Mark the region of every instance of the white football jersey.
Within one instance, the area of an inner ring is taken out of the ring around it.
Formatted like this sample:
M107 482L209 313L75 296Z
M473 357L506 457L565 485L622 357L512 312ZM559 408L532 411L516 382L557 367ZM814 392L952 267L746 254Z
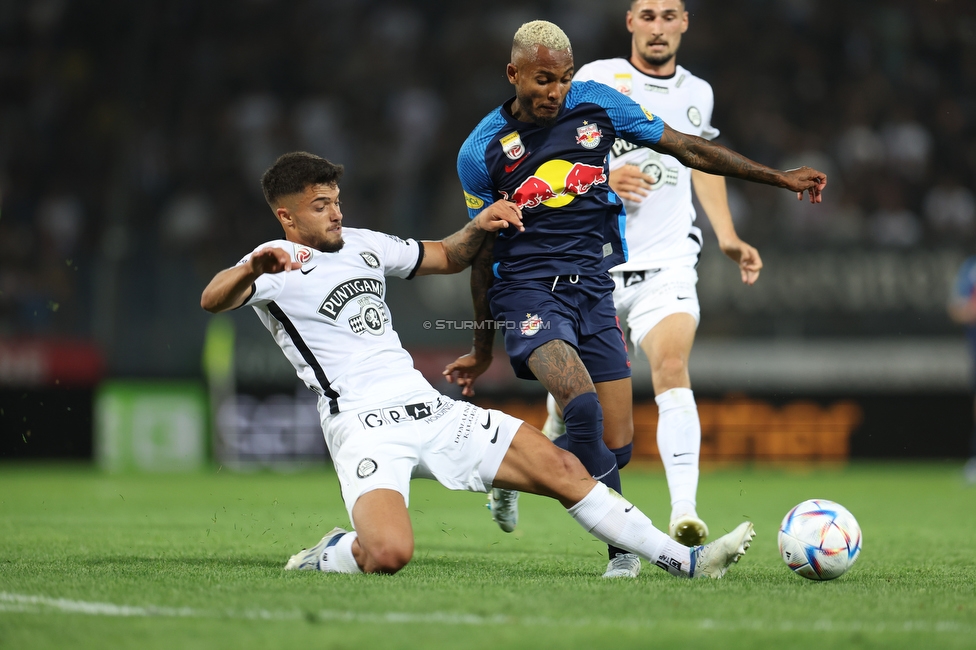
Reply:
M649 194L639 203L623 200L627 214L625 236L629 255L627 263L614 267L613 271L640 270L681 265L695 265L701 249L701 231L693 225L696 215L692 202L691 170L672 157L617 139L610 153L610 170L626 164L635 165L655 179ZM662 78L645 75L624 58L597 60L585 65L575 74L574 80L594 80L614 88L636 101L652 113L660 116L673 130L713 140L720 132L710 124L714 101L712 87L679 65L671 78Z
M296 370L299 378L313 391L328 398L331 414L356 409L403 394L432 389L421 373L414 368L412 359L393 330L389 309L385 301L386 275L412 279L423 257L423 243L365 229L343 228L344 247L338 252L327 253L284 240L271 241L256 248L252 253L268 247L282 248L303 266L299 269L260 276L254 284L253 293L244 304L252 306ZM238 264L247 263L249 255Z

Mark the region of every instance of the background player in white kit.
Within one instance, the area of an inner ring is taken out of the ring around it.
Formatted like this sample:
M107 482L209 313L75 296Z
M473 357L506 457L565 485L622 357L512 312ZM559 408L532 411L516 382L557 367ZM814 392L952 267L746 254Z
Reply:
M338 198L342 167L301 151L280 157L261 179L266 198L284 230L286 239L264 243L232 268L217 273L202 294L201 306L212 313L251 305L308 387L317 393L322 426L354 532L334 528L314 547L292 556L285 568L348 573L398 571L410 561L415 546L407 507L411 477L433 478L449 488L484 492L495 486L546 495L559 500L582 526L600 540L634 552L678 577L720 577L746 551L755 533L748 521L713 543L690 550L654 528L649 519L625 499L591 477L576 457L552 445L538 431L507 414L452 400L436 392L414 366L393 328L385 298L387 274L408 279L418 274L455 273L469 265L488 232L521 225L519 208L502 200L483 211L462 230L438 242L420 242L363 229L343 228Z
M703 542L709 530L696 511L701 427L688 372L688 361L700 317L696 268L702 244L701 231L693 225L692 185L717 237L721 250L739 265L743 283L754 284L763 265L757 250L737 237L727 201L725 178L685 167L673 157L617 139L610 156L610 187L623 198L627 213L626 235L629 261L613 269L615 307L634 344L640 347L649 358L659 415L657 441L669 485L672 509L669 531L673 538L690 547ZM633 0L625 19L632 36L631 57L595 61L580 67L573 80L594 80L610 86L646 107L677 131L713 140L720 132L711 125L713 94L710 85L676 63L675 56L689 21L683 0ZM550 415L543 431L553 437L561 434L561 419L552 399L548 400ZM605 440L610 449L623 449L628 460L634 435L631 427L628 438Z

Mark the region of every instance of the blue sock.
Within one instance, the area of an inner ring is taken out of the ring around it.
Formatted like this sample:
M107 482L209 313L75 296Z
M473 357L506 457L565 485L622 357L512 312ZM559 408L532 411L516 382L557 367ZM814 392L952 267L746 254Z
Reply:
M633 448L633 443L630 443L622 447L610 450L616 457L618 470L623 469L631 460Z
M567 450L576 455L590 474L613 490L621 492L620 479L615 456L607 447L603 441L603 419L602 408L595 393L583 393L572 400L564 407L563 413L568 439Z
M622 469L632 460L633 442L622 447L610 450L616 457L618 470ZM564 434L552 441L558 447L565 450L568 449L569 439L568 434ZM973 455L976 455L976 446L974 446L974 451ZM974 435L974 444L976 444L976 435Z

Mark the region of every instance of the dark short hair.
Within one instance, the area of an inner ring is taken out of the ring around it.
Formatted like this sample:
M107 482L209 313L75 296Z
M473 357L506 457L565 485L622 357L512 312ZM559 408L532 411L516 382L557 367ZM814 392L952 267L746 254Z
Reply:
M344 171L343 165L333 163L316 155L305 152L291 152L280 156L261 178L261 186L267 202L274 209L278 200L282 197L303 192L309 186L322 184L327 185L337 185Z

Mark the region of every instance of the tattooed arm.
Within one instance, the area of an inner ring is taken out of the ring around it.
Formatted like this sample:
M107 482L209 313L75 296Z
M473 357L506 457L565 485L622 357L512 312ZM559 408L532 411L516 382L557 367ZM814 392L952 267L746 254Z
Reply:
M485 325L492 318L487 294L494 281L492 270L493 257L492 252L496 235L494 233L485 237L482 245L472 264L470 280L475 322L483 326L474 328L474 340L471 352L460 357L445 368L443 374L449 383L456 383L462 387L462 395L469 397L474 396L473 383L491 365L495 328Z
M496 232L511 225L522 231L521 210L514 203L507 201L498 201L481 212L459 231L439 241L424 241L424 257L415 275L440 274L450 274L457 273L468 267L481 249L487 234Z
M753 161L732 150L699 137L680 133L665 125L663 133L658 143L650 147L657 151L672 155L686 166L713 174L734 177L784 188L797 192L798 199L802 199L803 192L809 192L810 202L817 203L821 201L821 193L827 183L826 174L808 167L785 171L776 170Z

